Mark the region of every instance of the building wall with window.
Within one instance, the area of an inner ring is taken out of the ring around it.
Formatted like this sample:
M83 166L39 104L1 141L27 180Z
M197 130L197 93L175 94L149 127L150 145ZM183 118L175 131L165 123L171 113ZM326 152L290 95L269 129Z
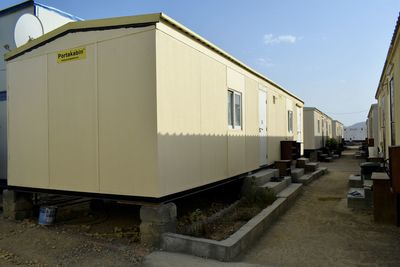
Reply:
M344 128L344 140L347 141L355 141L360 142L365 141L365 140L367 137L367 125L365 121L363 121Z
M333 120L327 115L318 109L314 107L304 107L304 149L311 150L319 149L325 146L327 140L333 137L333 129L332 131L333 124Z
M280 158L280 140L302 140L303 124L298 118L302 118L303 101L270 80L219 50L197 35L163 14L148 15L72 23L61 27L61 32L73 29L73 33L52 38L52 32L42 38L35 49L28 50L29 45L8 54L8 83L10 87L10 160L11 172L10 183L15 186L151 197L160 197L216 182L257 169L261 166L260 155L265 151L268 165ZM67 48L85 48L86 53L84 58L58 64L57 56ZM260 136L260 119L267 121L267 136ZM260 117L260 105L266 108L265 118ZM260 149L260 141L267 141L266 151ZM260 103L260 93L267 94L265 103Z
M332 138L335 138L339 144L340 142L341 144L343 136L344 128L343 124L337 120L333 120L332 123L332 130L333 128Z
M378 102L379 130L379 148L385 158L388 158L389 154L389 146L400 145L400 44L399 46L400 38L400 15L399 15L387 55L379 84L375 96Z
M258 99L259 89L267 92L267 164L271 164L280 159L280 140L299 140L297 135L298 129L302 134L303 129L298 127L298 110L296 106L303 107L302 101L212 51L166 25L160 24L156 33L157 61L158 127L160 135L158 139L160 161L160 176L173 177L176 181L187 181L187 184L180 182L179 186L187 188L193 185L191 181L184 178L189 173L194 176L192 181L217 181L225 177L235 176L260 167L259 150L259 113ZM171 138L171 136L191 136L187 140L188 144L181 143L181 138ZM177 152L174 157L166 156L173 146ZM163 186L167 186L169 179L161 179ZM179 95L179 104L176 100ZM175 168L179 164L179 169Z

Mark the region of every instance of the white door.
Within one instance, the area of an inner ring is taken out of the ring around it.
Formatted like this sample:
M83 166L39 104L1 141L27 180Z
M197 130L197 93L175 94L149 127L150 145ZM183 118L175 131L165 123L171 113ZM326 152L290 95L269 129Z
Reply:
M267 114L266 115L267 107L267 94L264 90L259 90L259 129L260 151L260 166L268 164L267 163L267 120L266 122Z
M303 122L302 113L302 109L301 107L297 107L297 140L298 142L302 142L302 136Z

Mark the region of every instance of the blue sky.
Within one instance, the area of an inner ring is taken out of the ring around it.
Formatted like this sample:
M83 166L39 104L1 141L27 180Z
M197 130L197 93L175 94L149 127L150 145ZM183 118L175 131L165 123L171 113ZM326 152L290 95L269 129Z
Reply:
M242 61L302 98L307 106L314 106L347 125L365 120L370 106L375 101L374 96L400 9L400 0L279 0L250 1L221 0L183 1L151 0L79 1L41 0L40 3L52 6L85 19L90 19L158 12L164 12ZM0 4L0 9L22 1L3 0Z

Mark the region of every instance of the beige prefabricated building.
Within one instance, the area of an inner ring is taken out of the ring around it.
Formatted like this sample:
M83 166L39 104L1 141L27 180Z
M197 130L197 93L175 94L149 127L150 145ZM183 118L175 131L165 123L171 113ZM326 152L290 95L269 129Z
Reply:
M158 198L217 182L249 172L280 159L280 140L303 140L302 108L303 101L164 14L145 15L70 23L6 54L9 101L8 106L9 186L93 193Z
M314 150L319 149L325 146L327 140L332 137L332 119L327 115L318 109L314 107L304 107L304 150Z
M378 87L375 96L378 106L378 139L379 143L375 143L379 148L385 158L389 158L389 146L396 146L400 144L400 66L400 17L399 15L389 48L385 61Z
M374 146L377 147L378 147L380 142L379 139L379 128L378 124L379 120L378 111L378 104L372 104L368 113L367 126L368 129L367 134L368 139L372 139L374 142Z
M332 123L332 138L337 139L335 140L339 143L341 143L344 136L344 126L341 122L337 120L333 120Z

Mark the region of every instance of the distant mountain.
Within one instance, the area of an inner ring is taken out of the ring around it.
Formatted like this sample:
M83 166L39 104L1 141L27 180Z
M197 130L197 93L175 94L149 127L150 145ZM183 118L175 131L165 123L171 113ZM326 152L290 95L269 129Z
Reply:
M359 122L354 124L350 126L345 126L345 128L359 128L364 127L362 128L366 127L366 123L365 121L363 122Z

